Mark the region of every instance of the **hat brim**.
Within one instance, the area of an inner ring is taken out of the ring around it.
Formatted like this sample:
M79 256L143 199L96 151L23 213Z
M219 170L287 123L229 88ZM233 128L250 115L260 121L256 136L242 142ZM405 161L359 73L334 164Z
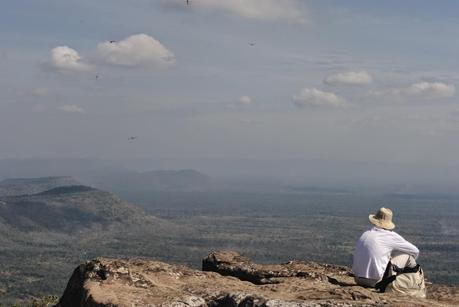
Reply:
M395 228L395 224L393 222L389 221L384 221L380 219L376 218L377 217L373 214L370 214L369 217L370 222L374 225L380 228L391 230Z

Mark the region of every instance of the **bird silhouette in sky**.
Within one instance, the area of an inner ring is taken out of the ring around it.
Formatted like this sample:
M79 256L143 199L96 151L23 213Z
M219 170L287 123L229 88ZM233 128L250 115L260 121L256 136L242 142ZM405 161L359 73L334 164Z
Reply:
M131 136L127 139L130 141L136 140L137 138L137 136Z
M111 43L115 43L117 41L113 40L108 41Z
M255 46L255 43L252 42L248 44L251 46Z

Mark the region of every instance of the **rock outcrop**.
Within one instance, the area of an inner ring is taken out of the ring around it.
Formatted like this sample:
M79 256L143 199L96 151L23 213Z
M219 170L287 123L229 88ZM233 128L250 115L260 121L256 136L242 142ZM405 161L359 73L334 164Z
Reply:
M59 302L59 307L88 306L161 306L165 307L206 306L215 307L219 306L258 307L281 306L289 307L312 306L451 306L459 304L459 293L456 288L443 286L429 287L429 299L418 299L386 293L380 294L373 290L357 286L354 282L350 271L347 267L299 261L293 261L278 265L261 265L253 263L247 258L233 252L213 252L203 260L203 271L194 270L183 266L172 265L161 262L143 259L130 259L126 260L99 258L80 265L74 272Z

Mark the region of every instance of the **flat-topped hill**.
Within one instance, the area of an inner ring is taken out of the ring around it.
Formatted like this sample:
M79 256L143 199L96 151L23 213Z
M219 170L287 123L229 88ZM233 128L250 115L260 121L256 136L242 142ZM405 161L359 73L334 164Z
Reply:
M420 299L388 293L378 293L374 290L357 286L354 282L350 270L346 267L312 262L294 261L278 265L261 265L253 263L236 252L214 252L203 260L203 271L193 270L189 268L145 259L116 259L98 258L81 265L76 268L58 305L62 307L85 306L170 306L257 307L280 306L290 307L313 306L455 306L459 303L459 292L457 288L442 286L429 286L428 291L428 299Z
M59 176L55 177L26 178L15 178L7 179L0 181L0 196L19 196L17 195L35 194L49 190L57 187L68 186L81 185L78 181L72 177L68 176Z
M141 209L131 204L124 201L114 194L86 186L78 185L56 187L36 194L4 197L0 198L0 220L14 228L24 231L51 230L56 231L74 232L82 229L91 227L92 225L105 226L115 223L130 225L147 224L157 219L152 216L147 214Z

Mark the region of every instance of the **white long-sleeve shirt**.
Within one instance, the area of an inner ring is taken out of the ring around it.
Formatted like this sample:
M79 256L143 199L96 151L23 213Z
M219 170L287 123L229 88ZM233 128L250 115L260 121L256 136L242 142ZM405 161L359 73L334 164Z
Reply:
M419 254L418 248L406 240L396 232L374 227L363 233L357 242L353 260L353 271L355 276L365 278L378 280L382 278L392 253L395 251L411 255L417 258Z

